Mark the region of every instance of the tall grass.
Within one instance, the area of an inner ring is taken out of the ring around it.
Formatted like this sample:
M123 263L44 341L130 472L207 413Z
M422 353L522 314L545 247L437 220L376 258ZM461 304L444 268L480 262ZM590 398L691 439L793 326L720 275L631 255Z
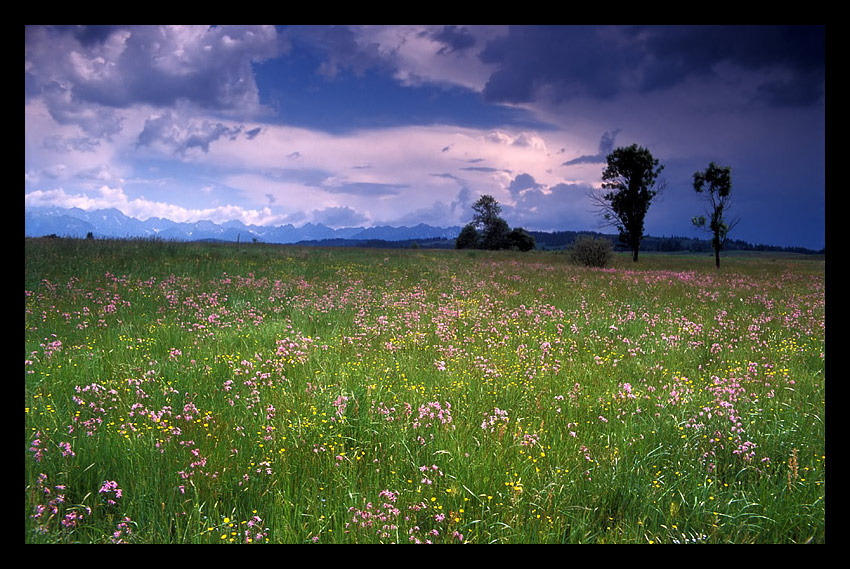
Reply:
M639 263L616 254L610 269L579 268L557 253L331 249L271 246L37 239L25 241L25 539L27 543L110 542L181 543L793 543L825 541L825 322L824 259L729 255L718 272L708 256L644 255Z

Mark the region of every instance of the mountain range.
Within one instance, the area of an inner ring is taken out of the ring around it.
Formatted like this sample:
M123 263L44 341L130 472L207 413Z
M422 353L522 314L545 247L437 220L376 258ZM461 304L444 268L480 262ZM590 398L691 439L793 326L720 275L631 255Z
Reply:
M138 238L174 241L203 241L248 242L334 246L397 247L422 246L432 248L451 248L461 230L460 226L438 227L422 224L411 227L394 227L388 226L340 228L336 229L320 224L308 223L298 228L290 224L278 226L246 225L238 221L230 221L219 224L208 220L189 223L151 217L144 221L129 217L115 208L89 211L76 208L36 207L25 209L25 237L39 237L50 236L80 238L86 237L128 239ZM681 236L644 236L641 246L641 251L678 251L709 252L713 250L708 240ZM616 236L591 232L560 231L550 232L529 231L539 249L562 249L569 246L579 235L584 234L612 239L617 250L626 250L616 241ZM825 253L800 247L785 247L757 244L731 239L724 246L724 250L784 251L802 253Z
M393 227L387 226L342 228L336 229L320 224L308 223L297 228L291 224L277 226L246 225L238 221L230 221L219 224L211 221L177 222L160 218L150 218L144 221L129 217L115 208L89 211L73 208L46 207L42 208L25 208L25 237L57 236L83 238L90 234L96 238L154 238L166 240L187 241L214 240L236 242L258 242L286 244L308 241L317 241L343 239L348 240L372 240L395 241L439 239L456 239L461 227L448 227L444 228L421 224L411 227Z

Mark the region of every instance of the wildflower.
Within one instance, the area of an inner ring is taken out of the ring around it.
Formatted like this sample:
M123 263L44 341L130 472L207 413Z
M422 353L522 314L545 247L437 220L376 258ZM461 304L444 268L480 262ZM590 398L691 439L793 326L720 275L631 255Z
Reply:
M487 431L494 432L496 428L495 426L497 422L509 423L509 419L507 410L502 410L496 407L493 414L485 417L484 421L481 424L481 429Z
M67 442L63 442L59 445L63 456L67 457L68 456L74 457L76 456L74 452L73 452L71 448L70 443Z
M395 493L389 490L385 489L380 492L379 497L383 497L390 501L389 502L393 503L396 501L398 494L397 492Z
M130 526L133 523L130 517L124 517L122 521L117 524L116 529L113 533L111 540L115 544L125 543L126 539L133 533Z
M112 505L116 504L116 500L122 498L122 489L119 488L117 482L113 481L105 481L99 490L99 494L106 494L107 504Z
M67 513L61 521L61 524L65 527L72 528L76 527L77 523L83 519L83 515L75 511L70 511L72 512Z
M36 437L31 443L29 450L29 452L33 452L36 462L40 462L44 455L45 449L40 448L41 443L40 436L41 436L38 430L35 435Z

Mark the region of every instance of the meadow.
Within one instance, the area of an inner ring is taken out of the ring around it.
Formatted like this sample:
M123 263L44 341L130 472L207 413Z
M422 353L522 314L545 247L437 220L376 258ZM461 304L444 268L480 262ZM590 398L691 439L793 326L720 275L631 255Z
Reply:
M643 254L638 264L618 253L610 269L571 266L563 253L303 248L289 246L52 239L25 240L25 543L432 543L439 544L542 543L825 543L825 262L822 256L725 255L719 271L709 255Z

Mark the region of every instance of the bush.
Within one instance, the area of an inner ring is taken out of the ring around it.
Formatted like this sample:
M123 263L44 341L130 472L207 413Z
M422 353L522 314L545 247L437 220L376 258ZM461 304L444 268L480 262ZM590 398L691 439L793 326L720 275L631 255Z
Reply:
M596 238L588 236L580 236L574 242L569 251L569 258L571 262L590 267L606 267L609 263L613 255L613 244L611 240L603 237Z

